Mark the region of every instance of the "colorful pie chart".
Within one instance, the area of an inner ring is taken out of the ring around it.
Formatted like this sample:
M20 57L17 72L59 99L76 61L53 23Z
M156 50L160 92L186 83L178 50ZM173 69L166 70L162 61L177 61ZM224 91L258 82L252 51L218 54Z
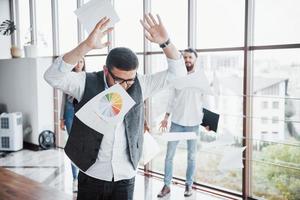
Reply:
M100 113L102 116L110 118L113 117L117 116L120 112L122 108L123 104L122 98L120 94L113 92L107 94L101 98L99 103Z

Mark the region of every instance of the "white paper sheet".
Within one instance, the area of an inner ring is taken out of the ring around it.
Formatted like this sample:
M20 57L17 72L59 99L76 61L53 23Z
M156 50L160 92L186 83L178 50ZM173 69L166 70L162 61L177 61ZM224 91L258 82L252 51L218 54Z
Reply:
M180 90L186 88L197 88L202 91L201 92L205 94L212 95L213 93L210 86L209 82L203 70L200 70L193 73L189 74L188 75L174 80L172 83L175 88Z
M74 11L74 12L77 16L79 21L83 26L83 28L87 31L88 35L93 30L95 26L99 21L101 19L106 16L111 19L110 20L109 24L108 22L107 28L113 27L115 23L116 23L120 20L116 12L108 0L92 0L87 3L81 6L81 7Z
M217 148L221 148L219 147L231 145L235 142L234 137L234 136L228 133L222 133L224 134L220 134L216 136L216 140L211 142L206 142L202 144L202 149ZM210 133L203 133L206 134L212 134Z
M135 103L134 101L122 87L118 84L113 86L97 95L88 102L78 111L74 114L85 124L91 128L103 134L113 131L115 126L119 123L122 122L125 115L131 108Z
M149 162L160 152L160 148L158 143L156 141L151 135L151 134L147 132L148 133L144 133L144 137L143 152L141 162L141 164L142 162L144 166L145 165Z
M156 134L155 137L157 137L159 139L166 141L171 141L188 140L197 139L197 136L195 132L167 132L160 134Z
M244 167L243 164L242 160L243 156L243 152L246 148L247 147L242 147L240 148L235 148L231 150L227 150L224 154L222 158L219 163L218 168L218 170L222 171L229 170L240 169Z

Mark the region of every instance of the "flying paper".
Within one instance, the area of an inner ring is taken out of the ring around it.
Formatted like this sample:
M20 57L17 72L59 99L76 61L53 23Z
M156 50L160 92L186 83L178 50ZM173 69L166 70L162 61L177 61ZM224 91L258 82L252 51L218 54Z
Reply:
M195 132L163 132L165 133L155 135L157 138L163 140L167 141L171 141L188 140L197 139L197 136Z
M123 121L125 115L132 107L135 103L134 101L122 87L118 84L113 86L97 95L89 101L78 111L74 114L85 124L91 128L103 134L113 131L115 126L119 123Z
M158 144L154 138L152 137L150 133L144 133L144 139L143 150L142 159L143 165L145 165L149 162L160 152L160 148Z
M239 148L235 148L230 150L227 150L225 151L223 156L219 163L218 168L221 171L226 170L230 170L239 169L243 168L243 152L246 148L247 147L243 147Z
M99 21L101 19L106 16L106 17L110 18L110 22L108 23L107 28L113 27L115 23L116 23L120 20L116 12L110 2L106 0L91 0L73 12L77 15L79 21L83 26L83 28L89 33L87 34L91 33L95 26Z

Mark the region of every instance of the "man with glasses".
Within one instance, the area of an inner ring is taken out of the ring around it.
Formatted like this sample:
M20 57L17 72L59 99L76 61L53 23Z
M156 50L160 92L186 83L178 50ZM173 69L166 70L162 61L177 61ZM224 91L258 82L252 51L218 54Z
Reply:
M56 59L46 72L44 76L46 81L51 85L75 97L78 102L75 107L75 112L77 111L96 95L107 89L115 84L120 84L133 99L136 103L125 116L123 122L117 125L113 132L105 133L99 133L84 124L75 116L70 136L65 147L65 152L71 160L80 170L78 181L78 194L77 199L82 200L110 199L115 200L133 200L133 195L135 178L138 162L142 153L144 121L144 112L143 101L169 85L170 80L186 74L183 61L176 47L170 42L167 32L158 15L158 21L150 14L145 16L145 21L140 20L144 28L146 38L150 41L159 44L167 58L168 62L168 69L155 74L147 75L137 75L138 61L137 55L129 49L123 47L111 49L106 59L106 64L101 71L93 73L73 73L71 70L78 60L93 49L100 49L109 45L109 42L103 43L102 38L113 29L104 30L110 19L105 18L101 19L87 39L65 55Z

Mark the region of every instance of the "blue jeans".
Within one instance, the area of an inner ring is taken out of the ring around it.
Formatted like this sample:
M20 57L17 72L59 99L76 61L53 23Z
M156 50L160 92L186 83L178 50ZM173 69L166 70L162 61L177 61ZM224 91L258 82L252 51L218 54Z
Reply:
M195 139L193 140L187 140L188 152L187 160L186 181L186 185L191 186L192 186L195 172L196 164L197 144L197 140ZM164 178L164 182L166 186L170 186L173 175L173 160L176 150L179 141L169 141L167 147L167 153L165 159L165 168L164 172L165 174ZM170 132L195 132L198 134L199 130L199 126L183 126L176 124L172 122L170 129Z
M74 116L75 112L74 114L74 108L73 103L72 103L68 101L66 101L65 105L64 116L64 120L68 135L69 134L70 134L73 121ZM78 176L78 171L77 167L72 164L71 164L73 179L74 180L76 180Z

